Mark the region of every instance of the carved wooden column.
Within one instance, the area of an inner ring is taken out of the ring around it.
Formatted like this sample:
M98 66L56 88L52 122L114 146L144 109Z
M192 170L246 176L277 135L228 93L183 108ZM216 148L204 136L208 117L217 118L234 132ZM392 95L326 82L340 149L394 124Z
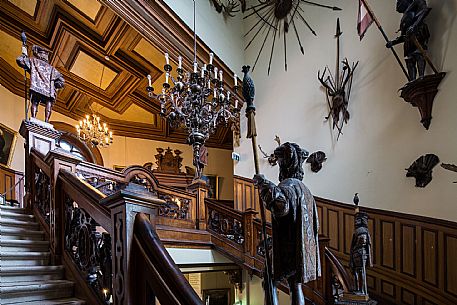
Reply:
M112 245L111 245L113 261L112 266L114 286L113 297L114 304L119 305L134 305L130 294L131 286L135 284L131 279L133 275L130 270L130 259L133 234L133 228L136 214L141 213L148 214L154 226L158 206L166 203L159 199L149 192L142 186L130 183L125 189L118 192L113 195L102 200L100 204L108 207L111 211L112 230L111 235Z
M36 119L32 118L28 120L23 120L19 131L21 135L25 140L25 163L26 195L24 201L24 205L30 209L30 195L31 185L33 182L33 174L31 170L31 162L30 153L32 148L39 152L44 156L50 151L55 149L56 140L61 136L61 133L54 129L52 125Z
M248 256L254 257L256 253L256 246L254 240L254 234L256 234L254 227L254 219L255 219L258 212L251 208L249 208L243 213L244 223L245 241L244 246L245 244L245 252L250 255Z
M205 203L205 199L208 195L208 186L204 180L198 179L200 180L195 180L187 187L187 191L192 192L190 193L196 194L197 200L197 205L196 212L197 210L196 221L196 228L202 230L206 229L206 221Z

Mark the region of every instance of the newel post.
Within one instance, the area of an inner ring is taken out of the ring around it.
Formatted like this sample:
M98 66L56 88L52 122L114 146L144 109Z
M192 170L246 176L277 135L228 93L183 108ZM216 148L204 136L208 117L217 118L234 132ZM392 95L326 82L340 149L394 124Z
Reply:
M206 228L206 214L205 199L208 195L208 186L204 180L199 179L194 181L189 185L186 190L196 195L197 199L196 216L196 229L205 230Z
M158 205L166 203L159 199L140 185L130 183L126 188L102 200L100 204L108 207L111 212L112 231L110 233L111 239L113 285L113 292L112 292L114 304L119 305L133 305L133 299L131 285L136 284L132 281L131 254L134 224L136 214L143 213L149 216L151 222L155 225Z
M254 231L254 219L255 219L258 212L251 208L250 208L243 212L244 231L245 235L245 244L244 242L245 247L244 251L253 257L256 253L256 246L254 243L254 234L256 234Z
M24 147L25 151L25 182L26 194L24 200L24 207L31 209L31 192L35 177L32 169L31 159L30 155L32 148L42 154L40 155L46 156L50 150L51 151L55 149L57 139L61 136L60 132L54 129L52 125L33 118L28 119L30 120L23 120L19 132L25 141Z

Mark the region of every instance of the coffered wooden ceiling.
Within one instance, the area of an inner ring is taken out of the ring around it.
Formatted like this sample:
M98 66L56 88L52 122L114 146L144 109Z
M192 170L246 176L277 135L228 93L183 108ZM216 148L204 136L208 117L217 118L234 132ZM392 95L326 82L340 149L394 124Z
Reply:
M163 52L143 38L138 31L125 22L110 9L96 0L0 0L0 83L16 94L24 96L23 70L18 67L15 61L21 50L20 31L25 30L28 38L29 52L31 44L38 44L46 47L53 51L50 61L65 77L66 86L58 95L54 110L74 119L79 120L92 109L100 114L109 124L115 135L143 138L172 142L186 143L186 136L184 130L172 130L158 114L160 109L159 103L147 97L145 89L147 82L146 75L151 73L155 88L160 88L164 80L162 69L164 62ZM232 133L229 128L220 128L208 141L207 146L232 149Z

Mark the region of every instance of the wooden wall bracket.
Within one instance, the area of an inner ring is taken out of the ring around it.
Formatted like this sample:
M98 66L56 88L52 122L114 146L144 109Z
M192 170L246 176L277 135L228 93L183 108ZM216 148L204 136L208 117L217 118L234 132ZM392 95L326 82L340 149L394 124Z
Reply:
M421 116L421 122L424 127L428 130L431 122L432 117L432 113L433 103L438 90L439 85L447 73L441 72L436 74L426 76L407 83L404 87L400 89L402 98L413 106L418 108Z

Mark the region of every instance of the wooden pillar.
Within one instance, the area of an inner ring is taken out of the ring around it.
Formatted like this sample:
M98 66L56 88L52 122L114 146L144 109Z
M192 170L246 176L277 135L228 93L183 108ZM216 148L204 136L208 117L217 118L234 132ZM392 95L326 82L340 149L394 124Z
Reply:
M197 200L197 204L196 213L197 211L196 220L196 229L205 230L206 228L206 214L205 199L208 195L208 186L204 180L199 179L194 181L187 187L187 191L192 192L190 193L196 194Z
M244 251L250 255L250 256L254 257L256 253L256 246L254 243L255 237L254 239L254 234L256 234L254 227L254 219L255 219L258 212L251 208L246 210L243 214L244 230L245 240L245 244L244 242L245 247Z
M133 275L130 269L132 264L131 255L134 223L136 214L141 213L147 214L154 226L157 213L158 206L166 203L159 199L149 192L142 186L130 183L126 188L102 200L99 204L105 205L110 209L111 213L112 228L111 237L112 243L111 247L112 251L112 266L114 289L112 293L114 304L119 305L134 305L133 298L131 294L131 286L136 285L131 278Z

